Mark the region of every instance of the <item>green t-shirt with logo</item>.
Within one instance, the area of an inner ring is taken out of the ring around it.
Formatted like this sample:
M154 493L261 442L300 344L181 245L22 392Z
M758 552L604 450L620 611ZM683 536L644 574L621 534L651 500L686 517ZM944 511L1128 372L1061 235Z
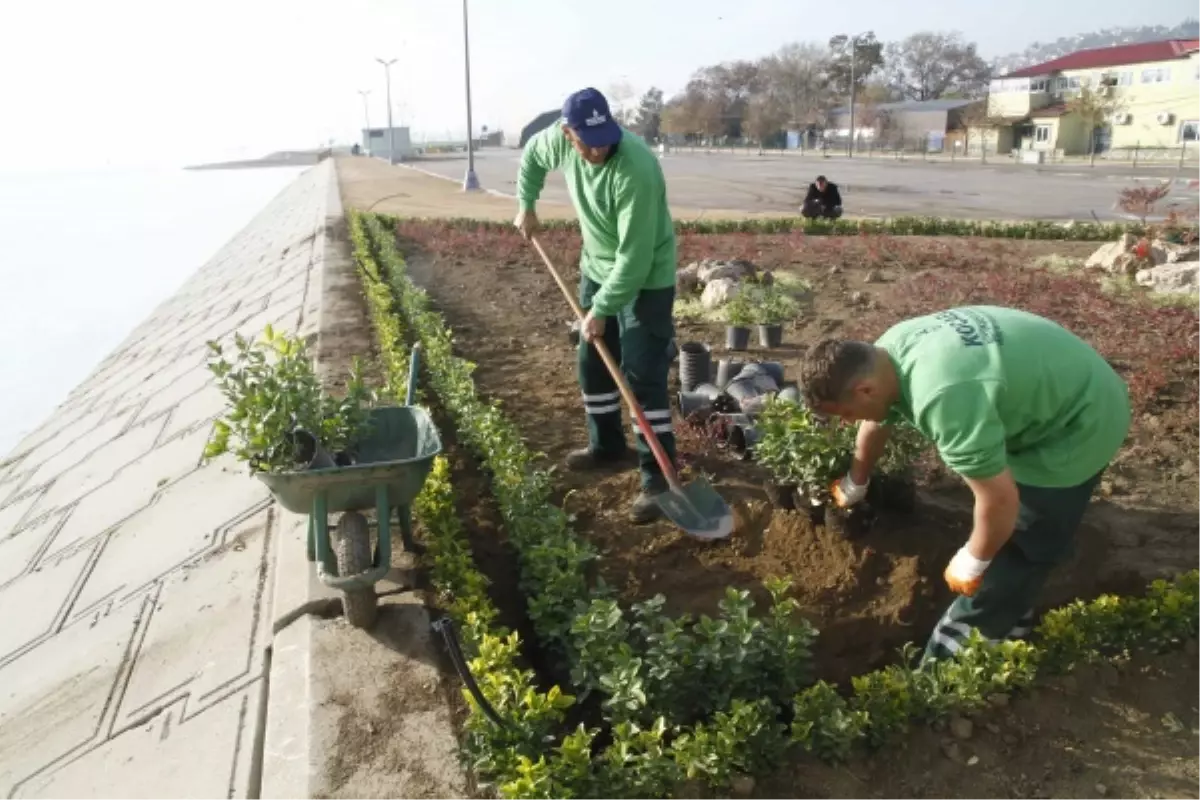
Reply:
M1121 378L1089 344L1054 322L1017 309L971 305L903 321L886 331L875 343L889 353L900 380L902 398L892 409L934 442L947 466L967 478L988 478L1009 467L1016 482L1036 487L1068 487L1082 484L1104 468L1118 451L1128 432L1131 416L1127 389Z

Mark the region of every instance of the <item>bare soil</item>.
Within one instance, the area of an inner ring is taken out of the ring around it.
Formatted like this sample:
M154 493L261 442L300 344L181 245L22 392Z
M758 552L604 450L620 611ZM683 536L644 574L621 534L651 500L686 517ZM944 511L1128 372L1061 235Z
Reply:
M1103 295L1088 276L1066 276L1030 266L1040 256L1086 257L1092 244L905 237L830 238L774 235L688 235L681 237L681 262L704 257L748 258L761 268L795 272L814 286L813 307L786 330L783 348L747 355L781 362L792 376L806 347L834 330L873 336L902 317L967 300L1022 305L1066 322L1127 372L1131 384L1152 386L1138 394L1138 424L1080 531L1077 558L1058 572L1042 599L1049 606L1107 591L1140 591L1148 579L1194 567L1198 559L1196 379L1195 345L1167 375L1156 362L1148 379L1138 357L1171 349L1181 313L1192 333L1196 330L1195 310L1160 309L1134 298ZM686 538L666 521L639 528L626 523L625 511L638 486L633 470L595 477L558 472L559 501L575 518L575 529L595 543L602 553L600 575L629 601L662 593L673 612L712 613L727 586L747 588L762 598L761 581L768 576L791 575L794 595L820 630L816 655L820 676L840 681L891 660L897 647L910 639L922 642L950 598L939 576L970 527L970 497L963 487L936 467L925 471L915 514L880 516L869 533L853 540L832 534L800 513L772 508L762 487L767 478L759 468L708 448L699 438L680 438L685 471L707 473L738 514L739 528L727 542L705 543ZM549 466L587 441L568 328L569 308L536 256L515 234L442 228L435 223L401 222L398 235L412 272L454 329L459 353L477 364L475 379L485 397L499 399ZM553 232L542 238L557 265L575 280L579 238L571 233ZM678 341L707 341L719 358L724 329L715 323L679 322ZM1167 314L1157 322L1161 332L1144 329L1148 314ZM1102 325L1125 325L1122 335L1104 337Z
M946 730L914 729L901 745L856 758L846 765L829 766L803 756L756 785L753 796L774 798L897 797L982 797L1061 798L1134 797L1200 797L1198 760L1197 661L1195 651L1139 660L1117 668L1109 665L1083 671L1013 699L1008 707L991 710L973 721L971 736L963 741Z

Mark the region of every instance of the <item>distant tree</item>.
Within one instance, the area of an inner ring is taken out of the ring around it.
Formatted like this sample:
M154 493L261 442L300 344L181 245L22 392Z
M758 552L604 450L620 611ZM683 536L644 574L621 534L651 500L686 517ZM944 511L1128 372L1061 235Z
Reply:
M664 101L663 90L652 87L642 96L632 122L633 130L649 141L656 141L660 136L660 131L664 109Z
M904 98L921 101L943 98L952 91L967 97L978 97L984 92L990 79L992 69L978 54L974 43L965 42L959 33L926 32L914 33L901 42L888 44L885 51L886 71L889 84L895 93Z
M1095 152L1095 131L1105 125L1114 113L1123 110L1124 103L1104 86L1095 87L1081 86L1076 95L1067 101L1066 105L1069 111L1079 116L1083 122L1088 135L1088 153L1090 161L1094 164Z
M636 92L628 81L618 80L611 84L604 93L609 104L610 110L617 121L624 125L629 125L633 114L632 101L636 96Z
M762 60L759 65L759 75L764 89L772 94L783 107L788 118L784 121L800 125L816 121L831 105L836 92L829 79L829 52L824 46L812 43L792 43L782 47L773 54Z
M760 153L765 143L778 136L788 121L788 114L784 103L771 93L764 92L751 98L746 109L746 117L743 125L744 133L758 143Z
M664 106L660 121L660 132L665 135L680 136L687 136L695 133L696 128L690 114L690 110L684 96L679 96L674 98Z
M843 35L832 37L829 42L829 62L827 68L827 75L834 93L839 97L848 99L850 94L850 81L853 74L855 95L872 75L884 65L883 44L878 41L873 32L869 31L853 38Z
M989 110L989 103L984 100L973 103L962 110L960 118L967 133L966 145L969 153L970 143L970 134L972 130L977 131L980 143L980 162L986 162L986 143L990 132L1011 123L1002 117L992 115Z
M877 105L883 103L892 102L898 99L895 95L890 86L884 81L876 79L871 79L864 84L858 96L859 102L870 103Z

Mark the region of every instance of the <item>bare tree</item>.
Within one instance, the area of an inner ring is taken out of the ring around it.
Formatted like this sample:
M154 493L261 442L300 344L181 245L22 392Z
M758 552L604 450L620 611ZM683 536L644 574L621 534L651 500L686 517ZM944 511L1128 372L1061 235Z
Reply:
M788 121L788 115L784 104L770 92L764 92L751 98L747 106L745 119L743 127L746 134L758 143L760 153L766 141L778 135Z
M1067 101L1066 105L1069 111L1079 116L1083 122L1088 136L1088 152L1090 163L1095 163L1095 132L1109 121L1113 115L1124 109L1124 104L1106 84L1094 88L1087 86L1081 86L1076 95Z
M679 95L666 104L661 115L660 130L663 134L674 136L687 136L696 132L696 127L693 120L685 97Z
M633 108L631 104L636 96L635 90L627 80L622 79L612 83L604 93L609 103L610 109L617 121L624 125L629 125L632 121Z
M810 43L793 43L784 46L761 62L759 70L763 83L782 105L790 122L798 124L813 122L831 106L834 93L829 80L829 59L827 49L822 45Z
M900 42L888 44L886 48L886 72L891 86L895 92L904 98L923 101L941 98L951 93L966 97L979 97L987 87L991 71L990 67L978 54L974 43L965 42L958 32L944 33L926 31L913 34Z
M963 109L960 113L960 118L967 133L966 140L966 145L968 152L970 145L970 134L973 129L978 132L980 144L980 162L986 162L986 154L988 134L1010 122L1002 117L994 116L989 112L989 103L984 100L975 102Z

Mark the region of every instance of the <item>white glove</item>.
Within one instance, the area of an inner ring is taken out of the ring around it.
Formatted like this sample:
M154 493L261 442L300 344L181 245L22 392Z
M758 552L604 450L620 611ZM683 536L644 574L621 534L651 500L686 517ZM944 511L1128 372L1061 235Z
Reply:
M861 485L856 483L851 476L848 474L840 480L834 483L830 490L832 496L836 504L843 509L862 501L866 496L869 483L869 479Z
M978 589L982 582L982 578L991 561L975 558L964 545L952 558L945 570L944 577L950 589L955 592L968 597L973 595Z

